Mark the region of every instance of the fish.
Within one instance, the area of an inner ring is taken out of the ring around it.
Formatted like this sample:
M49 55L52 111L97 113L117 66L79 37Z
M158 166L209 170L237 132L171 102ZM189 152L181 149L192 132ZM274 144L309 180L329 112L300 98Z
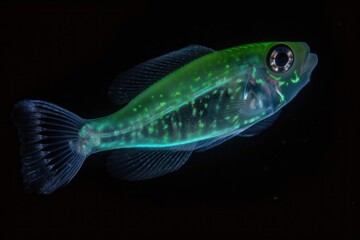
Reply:
M195 151L205 151L236 137L248 137L257 135L270 126L276 119L281 109L295 97L301 89L309 83L311 74L318 62L317 54L310 52L309 46L303 42L285 42L263 42L246 44L217 51L201 45L191 45L144 62L132 68L114 79L108 91L109 99L119 106L119 110L107 116L94 119L85 119L57 105L42 100L22 100L15 104L13 111L14 124L18 130L20 150L21 168L25 190L40 194L50 194L59 188L66 186L75 176L89 155L104 151L111 151L106 163L106 167L110 175L123 180L138 181L156 178L173 172L181 168Z

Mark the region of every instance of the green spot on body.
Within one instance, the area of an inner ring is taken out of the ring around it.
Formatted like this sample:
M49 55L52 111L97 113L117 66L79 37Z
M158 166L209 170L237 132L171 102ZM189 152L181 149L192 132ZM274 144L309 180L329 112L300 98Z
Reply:
M280 102L283 102L285 99L284 95L279 91L276 92L279 94L280 98Z
M164 124L163 129L164 130L168 128L168 125L166 124Z
M148 108L146 107L144 108L145 112L148 112Z
M214 74L211 72L210 72L206 75L209 77L210 77Z
M236 83L241 83L242 81L242 79L238 78L237 80L236 78Z
M154 99L154 95L153 96L152 94L151 99Z
M169 140L169 134L167 131L163 137L163 140L166 144Z
M199 128L204 128L205 126L205 124L201 122L199 122Z
M192 114L195 118L196 112L197 111L196 108L193 108L192 113Z
M229 120L230 118L230 116L228 116L224 118L226 119L224 120Z
M228 64L227 63L225 67L227 68L225 69L228 69L230 68L230 65Z
M256 79L256 83L259 84L265 84L265 81L262 79Z
M228 94L231 94L232 93L232 89L230 88L228 88L227 91Z
M198 76L194 78L195 83L196 82L200 81L201 77L199 76Z
M267 71L268 74L271 78L276 80L279 81L281 80L281 77L279 76L277 76L273 74L269 71Z
M181 122L178 123L179 127L182 127L183 123Z
M180 96L181 94L181 92L180 91L176 91L175 96Z
M189 85L190 89L194 94L195 90L192 85Z
M294 74L295 78L294 79L292 78L290 79L292 83L296 83L300 81L300 79L298 75L296 70L294 70Z
M238 87L235 91L237 94L241 89L241 87Z
M253 123L254 122L260 118L261 117L257 116L252 118L249 120L249 123Z
M137 112L137 108L134 107L133 110L135 112Z
M150 126L149 128L148 126L148 133L151 134L154 132L154 128Z
M217 123L215 119L210 125L211 128L216 128L217 127Z
M213 94L216 94L217 92L217 90L215 90L214 89Z
M160 109L167 104L164 102L160 102L158 108L157 106L155 110L159 110Z
M220 91L220 99L223 95L225 90L223 89L221 90Z
M250 123L250 124L258 120L259 118L260 120L260 116L255 116L257 117L250 118L249 120L245 120L244 123L245 125Z
M202 116L204 112L205 111L201 110L199 112L199 116Z
M219 104L216 104L215 110L216 108L217 112L220 108Z
M256 68L254 67L253 66L251 74L252 78L255 78L256 74Z
M162 98L163 98L163 94L160 94L159 97Z
M205 109L207 109L208 105L208 103L205 103L204 106Z

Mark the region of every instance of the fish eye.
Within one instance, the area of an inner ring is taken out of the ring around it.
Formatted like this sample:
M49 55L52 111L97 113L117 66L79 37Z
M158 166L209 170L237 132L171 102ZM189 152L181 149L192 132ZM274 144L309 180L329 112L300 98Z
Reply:
M284 45L278 45L274 47L269 51L269 52L267 60L269 66L271 70L277 73L282 73L288 71L291 67L293 63L294 59L294 55L292 51L288 46Z

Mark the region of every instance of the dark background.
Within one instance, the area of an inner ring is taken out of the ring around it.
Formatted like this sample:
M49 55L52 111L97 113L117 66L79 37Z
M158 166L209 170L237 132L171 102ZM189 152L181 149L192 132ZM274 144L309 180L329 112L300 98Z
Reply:
M344 3L291 1L261 3L252 1L244 2L220 1L216 4L174 1L163 3L156 1L119 1L119 3L9 3L0 5L1 29L1 140L4 183L3 200L10 200L10 204L2 204L2 216L7 224L1 226L1 234L12 238L19 237L70 238L74 237L127 239L132 238L174 238L269 239L284 237L288 239L330 238L355 239L358 233L359 184L354 180L359 170L355 155L356 138L359 134L355 114L358 110L356 84L358 78L358 50L355 39L359 30L355 25L358 20L353 7ZM256 138L238 138L203 153L195 153L181 170L173 174L145 182L126 182L113 179L106 173L104 162L109 153L101 153L90 157L70 184L49 196L24 193L20 170L19 147L15 130L11 123L11 109L18 100L29 98L46 100L62 106L86 118L102 117L118 109L107 100L107 89L111 81L120 73L138 63L190 44L201 44L218 50L250 42L282 40L307 42L319 58L319 63L312 75L312 80L284 110L274 125Z

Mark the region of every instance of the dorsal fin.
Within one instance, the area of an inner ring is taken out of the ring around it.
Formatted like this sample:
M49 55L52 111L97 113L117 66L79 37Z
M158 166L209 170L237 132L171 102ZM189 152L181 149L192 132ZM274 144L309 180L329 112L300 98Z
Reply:
M169 53L147 61L134 67L131 69L115 78L109 89L108 95L110 100L116 104L127 104L129 101L151 85L165 76L188 63L196 59L213 52L215 50L199 45L190 45L186 47Z

